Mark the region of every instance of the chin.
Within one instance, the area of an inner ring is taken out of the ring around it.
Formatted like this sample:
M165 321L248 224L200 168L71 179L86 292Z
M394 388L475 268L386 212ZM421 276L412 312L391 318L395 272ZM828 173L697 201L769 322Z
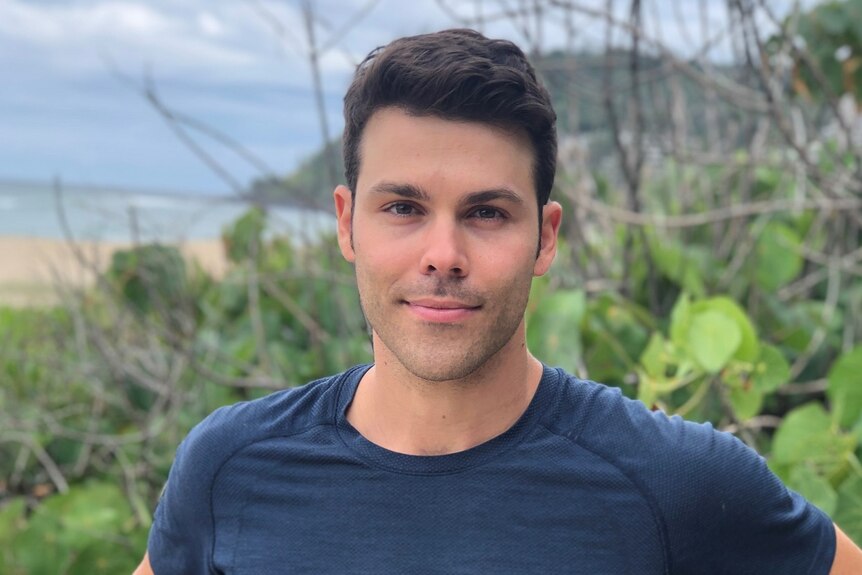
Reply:
M396 354L401 365L410 373L416 377L425 381L438 383L468 379L482 370L488 363L494 354L482 354L482 357L465 356L461 354L456 355L440 354L430 357L419 358L415 357L400 357Z

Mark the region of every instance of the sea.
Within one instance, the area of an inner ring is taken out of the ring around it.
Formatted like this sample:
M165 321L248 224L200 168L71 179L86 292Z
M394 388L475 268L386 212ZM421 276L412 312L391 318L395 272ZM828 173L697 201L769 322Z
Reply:
M179 243L190 240L219 238L224 228L235 221L250 208L250 204L234 197L209 195L198 193L168 192L34 182L7 182L0 182L0 236L18 236L95 241L144 243L152 242ZM332 213L281 206L267 208L268 234L288 234L299 243L311 241L335 230L335 221Z

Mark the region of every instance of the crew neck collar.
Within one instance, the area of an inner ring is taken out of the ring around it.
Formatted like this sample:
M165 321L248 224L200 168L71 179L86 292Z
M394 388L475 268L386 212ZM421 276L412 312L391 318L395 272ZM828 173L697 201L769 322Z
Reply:
M421 475L450 474L466 470L482 464L520 443L531 431L552 402L555 391L559 389L559 372L544 365L541 380L526 410L512 426L501 434L470 449L450 454L430 456L410 455L391 451L367 440L347 420L346 413L361 380L373 364L368 364L355 367L343 374L338 383L335 420L337 432L345 445L363 459L376 466L398 473Z

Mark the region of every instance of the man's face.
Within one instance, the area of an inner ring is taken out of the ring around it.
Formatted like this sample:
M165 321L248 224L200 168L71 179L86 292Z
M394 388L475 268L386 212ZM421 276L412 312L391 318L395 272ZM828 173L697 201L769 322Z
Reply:
M376 361L396 361L417 377L433 381L457 380L472 374L494 357L523 346L523 316L533 276L545 273L553 260L561 207L553 202L545 206L541 231L532 174L533 154L529 139L483 124L412 116L397 108L378 110L367 123L362 137L361 162L354 203L349 190L341 185L335 192L339 242L344 257L355 264L360 300L374 336ZM541 250L536 255L541 232Z

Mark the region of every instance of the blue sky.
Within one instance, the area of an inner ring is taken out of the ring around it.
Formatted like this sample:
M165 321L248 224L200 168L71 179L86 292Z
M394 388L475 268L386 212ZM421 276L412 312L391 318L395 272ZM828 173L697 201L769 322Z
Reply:
M230 188L205 167L177 138L135 88L149 73L162 100L175 111L193 116L242 143L279 173L287 173L322 144L311 86L311 73L304 57L305 35L299 0L0 0L0 74L4 80L0 95L0 180L50 180L57 175L72 183L217 194L227 193ZM312 2L322 21L315 27L318 38L333 44L321 59L326 106L332 136L341 132L341 100L354 66L369 50L393 38L455 25L451 12L469 17L479 4L486 15L509 3L496 1L436 0L324 0ZM647 27L675 50L686 51L686 39L677 31L681 23L698 22L697 0L655 0L646 3ZM576 23L575 46L599 45L605 25L584 15ZM198 141L222 161L240 181L247 182L258 173L202 137ZM509 23L491 23L484 31L524 43L523 34ZM545 29L545 46L564 43L564 32L553 26L553 17ZM723 11L710 12L710 30L723 26ZM280 37L260 12L273 15L285 33ZM359 24L338 35L367 6L372 6ZM583 0L583 6L605 7L604 0ZM714 48L720 58L722 42Z

